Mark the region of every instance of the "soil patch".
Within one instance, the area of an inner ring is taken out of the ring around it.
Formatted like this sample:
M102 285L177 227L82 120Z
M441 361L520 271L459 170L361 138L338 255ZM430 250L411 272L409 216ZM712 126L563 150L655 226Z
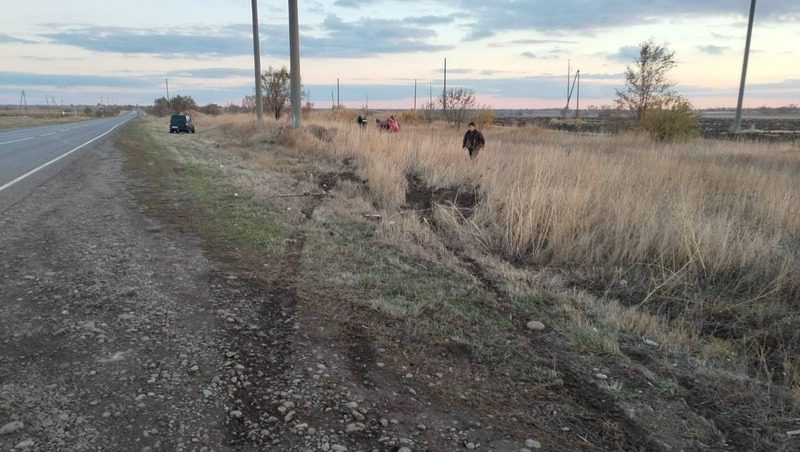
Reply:
M453 206L465 218L471 217L474 209L480 201L479 187L465 186L457 186L441 188L431 187L417 174L406 173L407 187L404 208L418 211L423 220L429 223L433 222L432 210L434 205L446 205Z

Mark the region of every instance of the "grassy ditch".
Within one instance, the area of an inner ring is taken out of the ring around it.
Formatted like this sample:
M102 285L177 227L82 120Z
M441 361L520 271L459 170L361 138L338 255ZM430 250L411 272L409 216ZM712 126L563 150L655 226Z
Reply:
M493 419L511 434L532 428L558 432L567 424L594 444L613 450L652 449L645 436L688 450L727 439L743 449L778 450L787 444L780 436L798 405L796 357L785 353L796 348L791 329L797 318L789 297L796 292L797 253L788 243L799 234L795 218L783 211L798 194L789 183L799 167L790 149L733 145L729 151L714 143L698 155L692 145L659 145L634 137L591 139L524 129L497 130L497 153L474 163L446 150L453 146L452 131L428 126L406 127L403 138L322 120L297 132L271 121L260 124L240 117L207 118L199 115L197 136L170 136L153 120L132 123L119 137L131 170L147 182L146 205L181 222L227 256L244 264L279 268L288 249L299 245L299 258L289 271L300 308L322 320L333 341L357 339L392 352L397 361L440 376L447 384L433 390L445 406L462 406ZM705 330L712 320L724 325L724 315L731 315L736 335ZM758 189L750 196L730 185L734 179L747 181ZM581 448L555 439L547 442L564 451ZM331 194L314 200L293 194L315 193L329 189ZM544 331L527 327L531 319L544 322ZM457 201L461 192L475 193L467 204ZM603 372L613 374L614 380L594 381ZM773 329L778 314L784 315L784 327ZM722 389L738 397L719 398ZM747 352L760 345L761 355Z

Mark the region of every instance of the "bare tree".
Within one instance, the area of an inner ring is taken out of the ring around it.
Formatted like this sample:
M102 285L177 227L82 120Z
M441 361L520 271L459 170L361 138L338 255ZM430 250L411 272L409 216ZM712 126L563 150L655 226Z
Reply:
M290 93L289 88L290 74L288 70L285 66L280 69L274 69L271 65L262 77L264 92L264 97L266 105L273 113L276 119L279 119L282 111L288 104Z
M616 90L617 98L615 102L618 108L630 110L635 116L636 120L640 121L648 110L662 103L668 98L675 94L672 90L673 84L667 77L667 73L677 64L674 57L674 52L669 50L666 44L657 44L651 39L640 44L639 53L635 60L634 67L628 66L625 73L626 85L622 90Z
M468 114L478 106L474 91L470 89L462 88L451 88L438 100L442 105L445 120L451 125L456 128L461 127Z
M628 66L626 70L626 84L623 90L616 90L617 96L615 102L618 108L628 110L633 113L638 129L661 141L684 139L694 136L697 131L698 119L690 102L673 89L674 84L667 77L668 72L676 66L674 52L670 51L666 44L658 45L652 39L640 44L634 67Z

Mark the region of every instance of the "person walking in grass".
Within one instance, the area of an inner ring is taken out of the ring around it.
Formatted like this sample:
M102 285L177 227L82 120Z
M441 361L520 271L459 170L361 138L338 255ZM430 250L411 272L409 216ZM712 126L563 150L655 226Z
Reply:
M471 161L478 157L477 156L480 150L485 144L485 140L483 135L476 127L474 122L469 123L469 130L465 133L462 146L469 154Z

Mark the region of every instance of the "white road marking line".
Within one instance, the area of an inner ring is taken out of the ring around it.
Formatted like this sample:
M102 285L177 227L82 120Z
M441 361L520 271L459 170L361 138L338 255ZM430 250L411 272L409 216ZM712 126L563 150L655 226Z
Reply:
M34 139L34 137L27 137L25 138L2 142L0 142L0 145L9 144L24 141Z
M38 136L40 137L44 137L54 135L57 133L55 132L49 132L51 133L48 133L44 134Z
M0 187L0 192L12 186L28 177L46 167L58 161L82 148L112 132L116 128L124 124L129 121L126 120L114 126L105 132L76 147L56 158L48 162L43 164L36 168L1 186Z

